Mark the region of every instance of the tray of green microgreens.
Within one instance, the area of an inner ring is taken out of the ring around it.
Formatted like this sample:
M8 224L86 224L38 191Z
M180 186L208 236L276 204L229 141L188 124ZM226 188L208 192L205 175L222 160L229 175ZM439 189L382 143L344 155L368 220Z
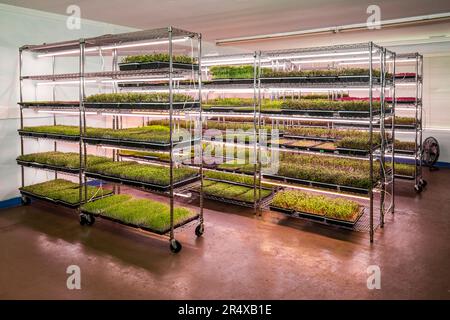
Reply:
M273 195L275 190L268 185L264 184L261 184L261 190L260 192L258 179L254 181L254 177L240 174L235 174L209 170L205 172L205 178L203 186L203 193L205 198L209 199L242 206L252 207L255 202L259 200L259 191L261 194L261 201Z
M372 185L370 179L370 166L368 160L364 160L322 155L297 154L295 153L284 152L280 154L280 160L277 173L270 173L263 171L263 177L274 180L291 183L330 189L341 191L367 194L371 185L374 186L379 179L379 162L374 162L374 179ZM250 163L242 163L238 161L229 161L217 166L217 170L223 170L229 172L253 174L254 170L254 165Z
M415 178L416 171L417 167L413 164L395 163L394 167L394 171L395 177L403 179L411 180Z
M342 198L334 198L327 196L313 194L297 190L284 190L277 193L273 198L270 205L271 210L281 212L287 215L311 220L324 223L352 228L358 221L364 212L364 207L355 201Z
M97 128L87 127L85 136L83 138L84 141L91 144L103 144L144 149L169 150L171 146L170 141L170 131L168 126L160 125L147 125L149 126L121 129ZM23 136L74 141L79 141L80 135L80 128L77 126L54 125L56 126L43 126L25 127L21 130L19 130L19 134ZM197 140L185 141L174 138L173 145L177 147L187 146L194 143Z
M96 94L89 96L85 99L84 106L88 109L100 109L123 110L121 109L130 110L169 110L171 105L169 95L168 93L146 93L124 92L119 93L110 93ZM172 109L190 109L199 107L199 102L194 100L191 96L182 94L172 94Z
M76 101L26 101L24 102L19 102L18 104L25 108L36 108L43 107L62 108L79 108L80 106L80 102Z
M160 191L167 191L170 187L170 174L169 167L147 163L143 164L135 161L113 161L106 157L88 155L86 158L86 166L85 171L87 177L94 178L117 183L121 183L133 186ZM74 173L78 173L80 166L79 153L49 152L22 155L17 158L19 164L27 166ZM173 176L174 188L191 183L199 179L198 170L185 167L173 168Z
M413 117L405 117L395 116L395 128L402 129L415 129L416 127L416 119ZM392 119L388 119L390 120L387 120L385 125L387 128L391 128L392 126Z
M140 229L150 232L160 234L164 234L170 231L170 209L169 205L157 201L144 198L136 198L126 194L122 194L86 203L81 207L82 213L89 214L121 224ZM173 211L174 223L174 227L177 228L190 222L198 218L199 215L190 209L183 207L175 207Z
M369 132L365 131L345 129L316 128L312 127L292 127L284 129L283 137L287 139L304 139L321 141L322 143L310 148L312 151L327 152L342 154L367 155L370 151L371 147L369 140L370 136ZM381 142L381 136L374 132L372 142L372 149L378 148Z
M273 70L269 68L261 68L260 73L260 79L262 83L280 83L305 82L312 83L345 82L366 82L370 80L369 69L359 68L326 69L304 70ZM214 66L208 69L215 84L221 80L225 82L228 80L244 80L250 83L255 78L255 68L251 65L244 65L240 66ZM374 69L372 73L372 78L375 83L380 82L380 72Z
M80 158L83 164L84 166L84 158L80 157L79 153L51 151L49 152L45 152L21 155L22 156L17 157L17 163L24 166L37 168L51 170L55 170L70 173L78 173L80 169ZM88 167L101 163L110 162L111 160L105 157L89 155L86 159L87 168Z
M32 198L66 206L73 208L78 207L80 203L80 196L79 198L80 187L78 183L73 183L73 182L61 179L57 179L51 181L35 184L19 188L22 195ZM111 195L113 191L91 186L87 186L87 200L99 199ZM85 187L83 187L81 191L82 197L82 202L85 202Z
M170 181L170 172L169 167L149 164L143 164L133 161L123 161L119 162L101 163L100 164L89 167L86 172L86 176L112 182L121 183L137 187L160 191L167 191L171 188ZM173 187L179 187L193 182L199 179L198 171L194 169L185 167L173 168Z
M416 152L417 148L415 141L405 141L395 140L394 146L395 150L395 153L408 154L413 154Z
M133 55L124 57L119 65L121 71L131 70L154 69L170 68L170 55L165 53L152 53L154 54ZM172 67L175 69L198 70L198 64L195 59L189 56L185 55L172 55Z
M318 99L287 99L279 100L261 99L261 112L269 114L279 114L294 115L292 114L311 116L334 117L368 117L370 114L370 102L362 100L340 100ZM248 98L220 98L211 100L202 104L202 108L207 111L226 112L249 113L259 110L259 106L254 105L254 99ZM372 103L372 115L376 115L380 114L380 102L376 101ZM385 111L388 113L391 109Z

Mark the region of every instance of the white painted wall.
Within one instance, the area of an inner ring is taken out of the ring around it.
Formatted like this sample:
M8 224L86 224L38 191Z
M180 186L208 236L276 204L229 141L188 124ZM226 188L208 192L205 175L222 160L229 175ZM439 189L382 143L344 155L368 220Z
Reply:
M136 29L86 20L82 20L81 29L77 30L69 30L66 26L66 16L0 4L0 63L0 143L1 147L0 156L0 201L19 196L18 189L20 185L20 167L16 164L15 159L20 152L20 143L17 131L19 127L18 110L19 91L18 72L18 47L27 44L39 44L45 42L52 42L96 36L104 34L134 31ZM47 73L51 71L51 65L49 59L39 60L28 58L25 61L24 71L29 74ZM40 114L37 116L27 112L27 118L33 118L25 121L25 125L52 124L52 117ZM47 142L39 142L33 140L25 142L26 152L50 150L52 145ZM41 181L51 174L30 169L26 171L26 183L29 184ZM77 67L76 61L67 61L67 63L57 63L57 72L73 72ZM76 96L77 88L63 88L57 90L57 98L62 99ZM51 91L40 88L37 96L42 99L50 98ZM72 117L67 118L58 117L58 123L75 124L77 120ZM25 85L25 93L29 96L35 96L34 86ZM88 61L88 69L90 62L94 65L95 61ZM72 147L61 146L67 150Z

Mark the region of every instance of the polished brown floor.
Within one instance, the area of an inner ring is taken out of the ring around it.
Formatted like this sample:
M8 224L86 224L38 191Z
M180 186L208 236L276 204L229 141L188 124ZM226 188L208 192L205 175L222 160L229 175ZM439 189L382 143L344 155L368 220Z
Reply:
M235 299L406 299L426 298L450 299L450 169L426 173L429 183L426 191L419 195L414 194L411 183L403 182L397 184L398 193L395 217L389 216L384 229L377 230L374 244L370 245L367 234L345 231L288 218L274 218L273 214L265 214L265 218L254 218L250 211L210 202L206 214L206 231L203 238L195 239L193 225L177 232L177 238L185 245L178 255L171 254L166 240L148 236L106 221L97 221L93 227L80 227L74 213L46 205L36 205L0 210L0 298L27 299L33 298L46 299ZM68 290L66 286L66 267L73 264L81 267L81 290ZM368 265L378 265L381 269L381 289L369 290L366 285Z

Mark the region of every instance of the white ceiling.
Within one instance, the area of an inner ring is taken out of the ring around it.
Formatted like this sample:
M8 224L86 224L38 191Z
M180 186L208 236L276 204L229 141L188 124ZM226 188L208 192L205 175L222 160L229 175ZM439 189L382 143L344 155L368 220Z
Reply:
M66 15L67 6L75 4L80 6L82 18L142 29L146 29L172 25L181 28L202 33L205 39L210 41L225 38L315 28L362 22L366 21L367 17L366 9L368 5L376 3L381 7L382 19L389 19L428 14L444 12L450 12L450 1L444 0L382 0L375 1L371 0L94 0L0 0L3 3Z

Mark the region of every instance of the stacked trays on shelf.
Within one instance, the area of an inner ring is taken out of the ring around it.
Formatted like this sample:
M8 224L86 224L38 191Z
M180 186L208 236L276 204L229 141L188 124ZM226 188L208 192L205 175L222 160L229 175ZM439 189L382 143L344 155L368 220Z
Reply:
M404 65L401 73L396 73L396 78L401 88L401 96L396 98L398 107L396 113L401 115L395 118L395 126L398 130L407 140L396 140L395 144L395 149L397 154L395 168L395 175L397 178L410 180L414 182L414 190L418 193L422 192L427 183L422 176L422 156L423 142L422 131L423 101L422 97L423 87L423 56L417 53L407 53L398 55ZM405 170L405 167L414 169ZM405 162L410 164L408 167Z
M200 190L200 209L198 214L191 209L175 206L175 189L199 181L203 184L202 161L199 168L191 168L177 162L173 155L180 149L186 148L190 150L202 140L195 127L201 127L201 75L199 66L201 61L201 38L199 34L170 27L165 28L105 36L63 43L24 46L20 48L20 117L21 155L16 159L22 170L22 185L20 189L25 203L30 203L29 197L46 200L79 209L81 225L92 225L98 216L122 224L159 234L168 234L171 252L181 251L181 245L175 238L174 230L194 220L198 221L195 234L200 237L204 231L202 192ZM79 57L79 72L69 74L23 75L25 55L51 58L54 67L56 57L70 55ZM54 88L52 100L27 101L22 88L29 81L50 81ZM112 55L112 71L85 72L86 54L87 50ZM55 171L55 180L25 187L24 167ZM24 153L24 138L47 138L54 141L54 151L29 154ZM24 113L26 109L53 114L53 126L24 126ZM58 84L73 85L80 98L76 101L60 101L56 100ZM125 84L141 85L160 84L167 86L167 92L128 92ZM135 161L120 161L134 151L165 160L164 164L139 163L143 158L134 157ZM142 191L157 192L168 198L169 205L151 198L161 198L127 188L132 194L112 194L121 191L120 185L139 187ZM77 142L79 147L77 152L57 152L57 141ZM100 128L87 125L88 120L97 116L106 117L106 123L113 123L111 128ZM75 115L79 125L57 125L57 114ZM173 86L180 79L192 87L190 94L174 93ZM88 155L88 145L100 146L109 157ZM177 130L182 122L190 122L188 129L189 137L183 139ZM99 83L112 90L108 93L96 93L89 83ZM146 124L146 120L155 115L168 120L160 125ZM78 183L59 179L58 174L78 176ZM192 46L179 46L176 50L183 53L175 55L175 43L188 41ZM136 199L135 195L142 193L144 197ZM148 44L154 42L149 53ZM138 51L143 55L132 55ZM88 180L101 181L92 183Z
M259 111L256 107L257 103L255 84L258 78L258 71L255 54L238 54L207 58L205 75L209 77L204 84L215 98L204 101L203 108L208 117L214 117L223 112L228 120L235 112L244 114L248 122L234 123L229 121L208 121L203 129L222 133L222 136L209 139L204 144L205 161L208 168L205 184L203 191L206 198L214 200L253 208L255 213L259 213L265 202L269 201L275 190L274 188L262 184L261 167L257 161L259 152L259 134L257 122ZM252 170L248 173L225 173L220 167L226 161L242 161ZM216 61L234 61L232 66L215 65ZM223 88L232 98L219 98ZM227 144L231 142L232 153Z
M22 187L19 189L26 204L30 204L30 199L36 199L50 202L72 208L77 208L80 204L80 192L82 196L82 202L86 201L84 189L86 189L87 199L96 200L112 195L112 190L99 189L92 186L83 186L81 191L78 183L74 183L70 181L62 179L56 179L54 180Z
M98 128L86 127L83 139L84 142L94 145L99 145L118 146L136 148L144 148L156 150L170 150L171 146L182 148L199 142L199 138L183 141L181 136L178 141L170 140L170 130L169 126L151 125L141 127L121 129ZM24 127L18 131L21 136L73 141L80 141L79 127L75 126L57 125L51 126L42 126Z
M386 96L385 91L395 95L395 70L394 53L371 43L265 52L248 55L217 56L205 58L207 82L203 85L211 92L226 93L205 100L202 106L210 118L226 127L246 129L255 126L259 137L257 145L258 155L256 164L229 159L213 168L224 173L246 175L248 181L259 174L259 186L287 188L275 195L270 207L294 216L353 228L363 215L367 215L367 229L373 242L373 232L378 225L374 220L374 189L380 189L379 206L380 214L379 225L383 226L385 213L394 210L392 161L394 156L393 143L395 138L394 127L385 126L395 115L395 102L391 96ZM229 192L223 185L209 181L205 193L210 189L218 196L244 192L232 187ZM337 198L322 197L291 189L307 185L316 192L324 192L328 189L332 189ZM278 168L274 173L271 167L274 161L262 163L266 151L270 154L279 151ZM369 205L365 209L359 204L343 198L362 198L354 193L365 194ZM274 135L269 139L261 139L262 129L278 130L279 138ZM351 94L364 92L364 97L353 98ZM283 203L288 197L293 203ZM236 92L236 96L230 97L230 92ZM403 171L409 171L410 167L403 167ZM372 64L372 59L382 63ZM263 140L270 142L263 146ZM387 197L392 194L389 204ZM253 84L253 89L245 89ZM387 193L388 186L393 190ZM260 197L266 195L253 193Z

